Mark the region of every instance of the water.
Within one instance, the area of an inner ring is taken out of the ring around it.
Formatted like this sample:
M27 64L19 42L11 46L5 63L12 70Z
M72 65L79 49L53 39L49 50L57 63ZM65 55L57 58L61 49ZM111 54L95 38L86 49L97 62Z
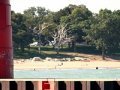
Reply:
M24 79L29 78L33 79L32 78L34 79L37 78L42 78L42 79L46 78L50 78L63 79L120 79L120 69L41 69L39 70L35 70L37 71L31 70L15 70L14 73L14 78L26 78Z

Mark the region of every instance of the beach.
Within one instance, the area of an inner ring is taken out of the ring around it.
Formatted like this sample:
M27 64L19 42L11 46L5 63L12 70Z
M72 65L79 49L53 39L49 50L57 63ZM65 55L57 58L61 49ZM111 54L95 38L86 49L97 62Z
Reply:
M45 69L79 69L81 68L86 69L90 68L94 69L109 68L120 68L120 62L118 61L106 61L102 60L98 61L94 60L91 60L87 61L89 60L81 61L44 61L46 60L42 61L33 61L26 59L28 60L14 60L14 69L17 70L27 70L25 69L30 70Z

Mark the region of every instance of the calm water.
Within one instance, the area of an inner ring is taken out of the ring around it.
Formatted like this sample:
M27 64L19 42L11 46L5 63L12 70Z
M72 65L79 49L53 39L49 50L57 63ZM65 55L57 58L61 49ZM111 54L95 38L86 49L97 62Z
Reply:
M35 70L37 71L31 70L23 70L25 71L19 70L15 70L14 73L14 78L53 78L66 79L64 78L69 79L74 79L72 78L77 79L120 79L120 69L97 69L99 70L95 69L42 69L38 70Z

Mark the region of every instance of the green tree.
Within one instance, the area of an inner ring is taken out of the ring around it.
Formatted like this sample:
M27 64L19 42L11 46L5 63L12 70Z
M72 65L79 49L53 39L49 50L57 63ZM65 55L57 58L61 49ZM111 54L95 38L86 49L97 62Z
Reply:
M34 40L37 41L38 41L39 49L38 47L39 51L40 52L41 52L40 48L42 43L42 37L43 39L42 35L43 36L42 34L45 26L44 24L46 20L46 18L48 15L49 12L51 12L42 7L36 7L38 8L32 7L24 11L24 14L26 18L25 25L26 23L27 28L33 30L33 32L35 36Z
M102 52L102 59L105 59L105 56L107 52L108 52L110 48L119 47L120 43L119 45L120 41L120 37L119 36L120 32L119 27L120 29L120 15L116 13L118 13L118 11L113 12L109 10L105 9L106 10L100 10L99 14L95 16L94 15L94 20L92 20L93 25L92 23L91 28L91 29L87 31L87 34L86 39L96 46L96 48L101 50Z
M28 29L27 28L25 24L25 20L26 20L23 14L17 13L16 13L12 11L11 13L12 15L12 19L13 33L13 37L14 47L17 48L21 48L22 51L24 51L24 48L28 46L29 46L29 45L32 41L33 36L32 35L31 31Z
M55 23L59 25L60 23L61 17L65 16L69 16L72 12L74 9L75 8L78 6L74 5L71 4L69 5L68 6L64 8L59 10L59 11L54 13L53 15L53 19Z
M87 6L81 5L77 6L74 6L74 8L72 8L71 14L70 14L66 16L62 16L61 19L61 23L67 24L66 23L68 24L69 34L75 37L74 38L72 41L72 49L73 47L75 52L75 43L78 42L80 42L78 43L85 41L83 40L83 36L85 36L85 34L84 30L91 28L90 27L91 22L90 24L89 19L90 18L92 17L92 12L88 10L89 9L85 7Z

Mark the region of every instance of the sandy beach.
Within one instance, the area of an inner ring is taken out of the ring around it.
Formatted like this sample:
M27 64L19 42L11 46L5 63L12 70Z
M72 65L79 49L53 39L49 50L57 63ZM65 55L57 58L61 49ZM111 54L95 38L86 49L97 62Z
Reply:
M118 61L102 61L104 60L98 61L93 60L95 61L92 60L90 61L85 60L87 61L38 61L24 60L25 61L19 60L14 60L14 69L17 70L27 70L25 69L30 70L45 69L75 69L84 68L86 69L91 68L96 69L98 66L98 69L105 68L120 68L120 62Z
M92 68L96 69L97 66L99 68L97 69L104 68L120 68L120 60L117 60L112 58L106 57L106 60L102 60L101 56L99 55L92 55L88 54L74 53L75 54L71 53L73 54L69 53L65 53L68 55L73 55L75 58L75 56L80 57L85 57L85 60L73 61L75 60L71 61L62 61L58 59L57 61L52 58L51 60L45 60L45 59L38 61L34 61L31 59L14 59L14 69L16 70L20 70L18 69L22 70L29 69L33 70L40 69L73 69L86 68L84 69Z

